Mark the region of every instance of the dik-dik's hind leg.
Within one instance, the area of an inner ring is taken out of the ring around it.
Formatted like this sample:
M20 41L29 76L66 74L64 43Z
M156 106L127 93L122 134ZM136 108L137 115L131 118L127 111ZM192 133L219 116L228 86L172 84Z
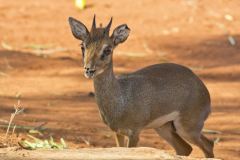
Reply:
M176 131L178 134L180 136L189 142L197 146L204 152L205 156L205 157L209 158L213 158L214 157L213 148L214 147L213 142L209 140L204 136L201 133L201 129L202 131L203 124L196 123L196 124L191 123L187 122L184 122L184 119L179 119L174 121L174 126L176 127Z
M168 122L159 128L155 129L156 132L172 146L175 150L177 155L181 155L186 156L190 155L191 151L192 151L192 147L186 142L175 132L175 128L173 126L173 122Z
M214 142L208 139L202 134L201 135L201 139L203 142L205 147L203 148L207 148L206 152L207 152L208 157L214 157L213 149L214 147Z
M115 139L117 147L124 147L124 143L125 139L124 135L123 135L116 133L115 134Z

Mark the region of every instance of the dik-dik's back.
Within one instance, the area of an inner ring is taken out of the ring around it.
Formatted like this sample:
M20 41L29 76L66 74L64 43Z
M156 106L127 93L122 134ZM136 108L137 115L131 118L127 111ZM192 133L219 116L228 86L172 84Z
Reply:
M185 116L189 119L195 118L199 120L204 121L207 117L210 111L210 99L208 91L205 86L197 76L189 69L180 65L175 64L171 63L165 63L161 64L158 64L147 67L128 75L120 76L118 79L123 97L125 103L121 105L125 110L124 118L120 121L121 127L135 125L132 127L137 127L138 124L140 128L141 127L151 127L155 128L158 127L170 120L168 118L161 123L155 124L155 126L151 126L150 123L159 117L166 115L170 115L171 120L174 120L174 117Z
M124 136L128 137L127 147L135 147L138 142L141 129L152 128L169 143L170 143L179 155L189 155L193 149L186 141L197 145L203 151L206 157L213 157L213 143L201 134L204 123L210 111L210 97L206 88L199 78L188 68L175 64L169 63L159 64L147 67L133 73L116 78L113 71L113 60L112 62L113 51L118 45L126 40L130 32L130 30L126 24L116 27L111 35L109 35L110 28L112 23L112 18L106 27L96 28L95 15L90 32L83 23L73 18L68 18L74 37L82 41L81 46L83 57L85 76L93 79L96 97L95 96L102 119L116 134L116 141L118 146L124 146Z

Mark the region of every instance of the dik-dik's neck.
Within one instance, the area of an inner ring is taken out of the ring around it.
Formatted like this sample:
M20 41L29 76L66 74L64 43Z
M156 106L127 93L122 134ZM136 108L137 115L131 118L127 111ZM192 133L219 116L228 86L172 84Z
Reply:
M94 76L93 82L94 80L94 86L96 94L100 94L104 93L106 94L110 94L115 90L118 85L118 83L115 77L113 70L113 66L111 63L106 70L105 68L105 71L99 75L98 74L95 78Z
M112 63L104 72L94 78L95 97L99 108L101 113L106 119L107 123L110 122L110 123L114 121L117 117L121 116L122 110L123 109L122 107L124 103L124 101L121 91L120 85L113 72L113 68Z
M108 102L110 98L117 98L116 96L120 96L120 87L119 83L116 78L113 71L113 67L112 62L105 71L99 75L97 75L94 79L94 85L96 97L101 96L101 98L103 98ZM121 97L117 97L119 98Z

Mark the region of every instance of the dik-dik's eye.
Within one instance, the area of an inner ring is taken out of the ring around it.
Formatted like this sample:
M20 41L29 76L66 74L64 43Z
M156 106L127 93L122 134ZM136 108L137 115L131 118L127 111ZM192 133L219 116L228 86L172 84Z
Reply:
M102 55L101 56L101 60L102 60L106 59L104 58L111 54L112 50L110 47L106 47L103 51Z

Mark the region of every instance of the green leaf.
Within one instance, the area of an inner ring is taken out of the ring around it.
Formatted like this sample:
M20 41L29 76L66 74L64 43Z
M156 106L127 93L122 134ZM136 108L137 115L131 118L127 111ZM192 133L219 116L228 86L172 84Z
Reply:
M47 141L46 139L42 140L31 135L26 135L30 138L35 142L30 142L26 140L23 140L19 142L19 144L22 148L27 149L33 150L36 149L40 148L47 149L53 148L58 149L62 149L67 148L67 145L62 137L60 140L60 143L55 142L52 136Z

